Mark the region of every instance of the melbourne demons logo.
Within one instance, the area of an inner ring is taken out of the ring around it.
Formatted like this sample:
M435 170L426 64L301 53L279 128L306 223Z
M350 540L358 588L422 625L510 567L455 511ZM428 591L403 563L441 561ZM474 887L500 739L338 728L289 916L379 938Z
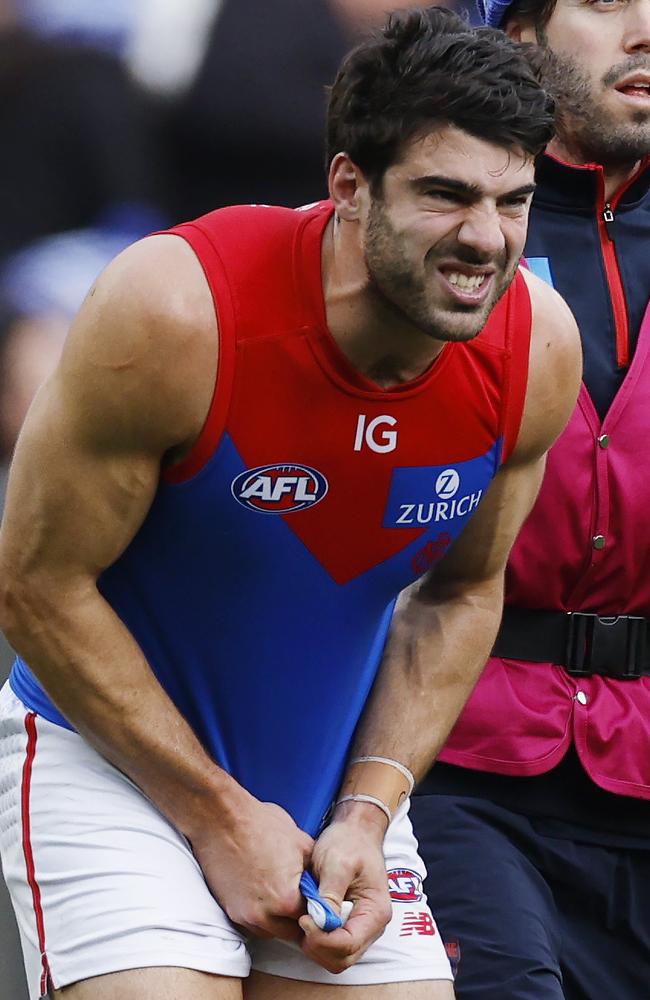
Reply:
M328 482L323 474L307 466L294 464L278 464L264 466L245 471L236 477L231 484L231 491L234 498L245 507L258 512L269 514L285 514L313 506L326 496L328 489Z
M389 891L390 896L393 901L408 903L418 902L423 898L422 885L422 878L417 872L407 869L395 869L387 872Z

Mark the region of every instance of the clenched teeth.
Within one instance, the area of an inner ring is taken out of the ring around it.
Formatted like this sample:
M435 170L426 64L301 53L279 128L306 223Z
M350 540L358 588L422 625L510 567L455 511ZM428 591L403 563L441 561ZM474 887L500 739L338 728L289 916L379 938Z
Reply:
M457 272L452 272L446 277L450 284L459 286L461 289L470 291L481 287L485 279L486 275L476 275L470 276Z
M636 80L632 79L620 85L619 88L622 92L631 91L642 91L647 94L650 90L650 82L643 79Z

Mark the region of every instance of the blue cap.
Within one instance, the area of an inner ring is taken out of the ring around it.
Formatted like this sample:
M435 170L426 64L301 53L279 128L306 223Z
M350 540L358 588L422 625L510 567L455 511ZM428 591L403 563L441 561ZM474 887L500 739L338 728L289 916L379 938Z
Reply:
M508 9L512 4L514 0L477 0L480 14L484 24L490 27L498 28L500 25Z

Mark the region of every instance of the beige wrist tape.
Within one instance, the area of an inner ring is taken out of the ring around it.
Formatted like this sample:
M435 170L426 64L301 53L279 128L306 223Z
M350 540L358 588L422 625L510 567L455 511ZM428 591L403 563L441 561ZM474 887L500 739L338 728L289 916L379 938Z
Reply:
M343 803L351 801L368 803L373 805L380 809L384 814L389 826L392 820L392 816L389 807L381 800L373 796L361 793L345 795L338 799L336 804L339 805Z
M372 756L364 756L351 761L342 784L337 801L348 800L350 796L365 796L372 800L377 800L385 805L391 818L395 815L396 810L411 793L414 783L412 773L402 764L387 758Z

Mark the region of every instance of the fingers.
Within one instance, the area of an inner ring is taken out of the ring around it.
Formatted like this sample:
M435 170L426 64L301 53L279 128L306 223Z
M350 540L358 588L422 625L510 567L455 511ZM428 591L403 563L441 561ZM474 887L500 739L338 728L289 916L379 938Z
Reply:
M304 936L302 931L297 921L289 918L267 918L263 925L247 924L239 924L247 934L259 938L277 938L296 943L301 943Z
M354 878L356 872L345 865L338 865L334 868L321 866L319 873L319 895L329 903L337 913L341 912L342 904Z
M300 918L300 928L304 936L301 945L301 949L306 956L328 971L335 974L343 971L352 965L363 952L358 948L357 942L352 940L344 928L329 933L319 930L309 916Z
M308 915L301 917L299 923L304 938L301 945L303 953L331 973L339 973L353 965L374 941L378 939L393 914L381 906L355 905L345 927L329 933L320 930Z
M259 938L278 938L289 941L300 942L303 936L298 925L298 918L304 913L305 907L304 899L299 889L299 875L297 874L290 880L294 883L282 894L276 887L275 891L268 890L263 894L260 885L255 888L256 899L247 898L239 899L237 905L230 907L226 911L231 921L243 929L246 933Z
M301 837L300 846L301 846L305 863L310 859L313 851L315 842L313 838L303 831L300 831Z

